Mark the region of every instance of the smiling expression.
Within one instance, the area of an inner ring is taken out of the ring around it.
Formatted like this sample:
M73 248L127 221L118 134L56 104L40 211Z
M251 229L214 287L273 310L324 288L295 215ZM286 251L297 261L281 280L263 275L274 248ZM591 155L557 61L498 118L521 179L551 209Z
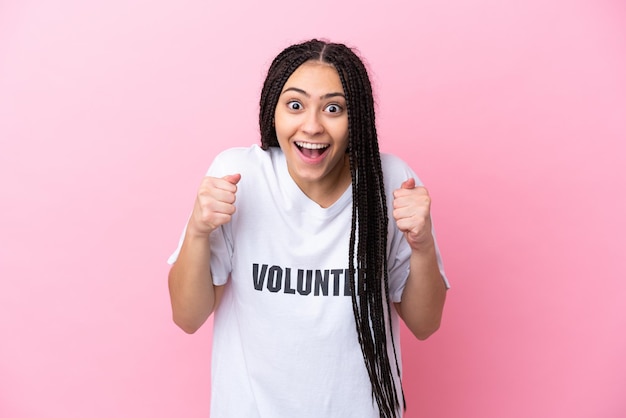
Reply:
M303 192L322 206L330 205L344 192L351 180L348 155L345 153L348 146L348 116L345 94L338 74L335 68L328 64L316 61L308 61L297 68L284 85L275 112L275 125L278 142L286 158L290 175Z

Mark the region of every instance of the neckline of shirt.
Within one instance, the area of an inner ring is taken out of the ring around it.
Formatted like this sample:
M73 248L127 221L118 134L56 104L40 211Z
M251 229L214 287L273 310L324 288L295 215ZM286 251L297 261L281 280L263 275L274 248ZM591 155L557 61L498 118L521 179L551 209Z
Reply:
M281 149L272 147L269 150L280 189L286 202L288 210L302 212L321 218L333 217L346 208L352 199L352 184L350 184L342 194L333 204L328 207L324 208L307 196L296 183L289 173L285 156Z

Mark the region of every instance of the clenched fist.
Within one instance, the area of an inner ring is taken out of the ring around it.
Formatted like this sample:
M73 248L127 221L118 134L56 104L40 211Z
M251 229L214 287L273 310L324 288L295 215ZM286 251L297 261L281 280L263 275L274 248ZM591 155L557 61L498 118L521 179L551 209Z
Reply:
M208 176L203 179L198 191L196 200L192 214L188 226L189 232L199 235L208 235L219 226L230 222L231 218L235 211L234 203L236 199L237 185L241 178L241 174L234 174L218 178Z
M396 221L398 227L405 235L407 241L413 250L419 250L430 245L434 242L432 234L432 227L430 213L430 205L431 201L427 189L423 187L415 187L415 180L411 178L402 183L401 187L393 192L393 215Z

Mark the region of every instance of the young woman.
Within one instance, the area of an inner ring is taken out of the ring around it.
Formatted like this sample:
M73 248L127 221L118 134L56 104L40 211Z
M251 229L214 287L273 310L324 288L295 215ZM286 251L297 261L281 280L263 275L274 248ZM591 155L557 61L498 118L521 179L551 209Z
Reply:
M200 186L195 204L178 249L170 259L169 285L174 321L186 332L193 333L214 313L211 417L314 417L400 417L405 403L401 383L398 316L419 339L425 339L439 328L447 286L430 221L430 197L411 169L400 158L379 153L371 85L365 67L357 55L345 45L313 40L285 48L273 61L263 87L260 102L261 147L227 149L215 159Z

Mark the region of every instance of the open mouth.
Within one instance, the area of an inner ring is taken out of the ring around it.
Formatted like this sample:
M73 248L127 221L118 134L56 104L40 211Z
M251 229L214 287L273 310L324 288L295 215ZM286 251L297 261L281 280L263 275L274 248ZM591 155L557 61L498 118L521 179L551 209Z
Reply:
M330 146L329 144L310 143L306 142L301 142L297 141L295 143L301 153L306 157L312 159L318 158L323 155Z

